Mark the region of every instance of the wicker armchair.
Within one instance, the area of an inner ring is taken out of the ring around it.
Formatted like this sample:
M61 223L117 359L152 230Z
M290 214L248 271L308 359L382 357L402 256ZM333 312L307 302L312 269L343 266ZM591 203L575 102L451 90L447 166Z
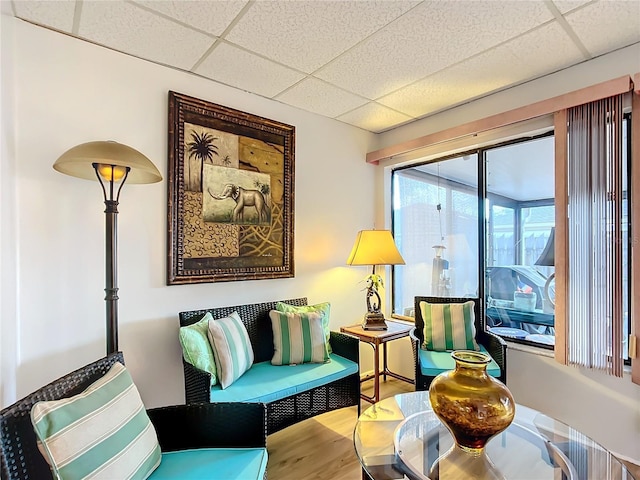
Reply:
M469 301L473 301L474 305L476 336L476 340L478 344L483 346L496 362L500 368L501 374L499 380L506 384L506 350L507 346L505 341L498 336L486 330L485 325L485 318L481 300L478 298L455 298L416 296L414 305L415 307L415 327L411 330L410 335L412 342L413 355L415 368L416 390L428 390L430 384L435 377L422 374L418 357L418 353L424 340L424 321L420 307L420 302L439 303L461 303Z
M346 377L335 380L330 383L296 393L281 399L266 403L268 423L267 430L269 435L298 422L329 411L351 406L357 406L360 415L360 377L358 372ZM209 311L214 318L222 318L236 311L246 327L254 353L254 363L270 361L273 355L273 335L269 313L276 308L277 301L179 312L180 327L196 323ZM184 373L186 403L209 402L211 390L210 383L210 374L198 369L182 358ZM333 353L359 364L359 342L357 338L339 332L331 331L329 340ZM307 305L307 297L281 301L290 305L299 306Z
M266 448L266 412L264 404L228 403L169 406L147 410L158 435L159 444L163 452L191 449L224 447L229 448ZM124 364L122 352L117 352L92 363L58 379L32 393L14 404L0 411L0 477L4 480L38 480L51 478L51 470L37 446L36 438L30 417L31 408L36 402L44 400L56 400L78 394L106 373L113 364L118 361Z

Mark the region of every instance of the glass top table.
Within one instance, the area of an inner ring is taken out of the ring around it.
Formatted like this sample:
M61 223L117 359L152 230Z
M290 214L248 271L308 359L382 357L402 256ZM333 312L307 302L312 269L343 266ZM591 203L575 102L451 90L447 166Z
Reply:
M516 405L516 416L509 428L489 441L486 448L486 455L500 475L492 478L503 478L507 480L589 480L593 479L622 480L635 480L631 473L608 451L585 435L563 423L522 405ZM360 415L354 430L354 447L363 469L363 479L385 480L408 479L427 480L434 462L453 446L453 438L431 409L427 390L395 395L371 406ZM466 480L470 477L462 469L443 460L439 464L440 480Z

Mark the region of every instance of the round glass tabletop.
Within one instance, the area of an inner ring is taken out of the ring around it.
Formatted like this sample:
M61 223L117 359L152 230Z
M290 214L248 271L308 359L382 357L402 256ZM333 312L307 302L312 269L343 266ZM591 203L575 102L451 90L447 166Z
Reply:
M465 462L465 458L453 458L443 455L453 447L453 439L448 431L431 410L427 392L414 392L397 395L383 400L373 405L361 414L354 431L354 442L356 453L366 474L374 480L391 480L402 479L431 480L435 478L450 480L480 478L501 478L509 480L606 479L633 480L633 476L611 453L583 434L569 426L522 405L516 405L516 417L508 429L490 440L486 448L486 457L491 467L491 477L482 469L486 467L473 460Z

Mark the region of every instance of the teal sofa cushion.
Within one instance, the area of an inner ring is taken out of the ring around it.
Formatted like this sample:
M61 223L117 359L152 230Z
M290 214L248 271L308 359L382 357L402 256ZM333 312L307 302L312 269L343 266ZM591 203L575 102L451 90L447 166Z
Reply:
M269 361L256 363L246 372L230 387L224 390L218 385L211 387L210 402L257 402L268 403L320 386L330 383L358 372L358 364L338 355L330 354L330 362L322 364L310 363L298 365L272 365Z
M262 480L267 466L268 457L266 448L207 448L163 453L160 465L148 479L155 480L176 479L185 480Z
M455 361L451 356L451 352L447 351L443 352L427 350L420 348L418 351L418 355L422 374L426 376L435 376L445 371L455 369ZM498 364L492 359L487 368L487 373L494 377L499 377L501 372ZM488 353L484 346L480 345L480 352Z

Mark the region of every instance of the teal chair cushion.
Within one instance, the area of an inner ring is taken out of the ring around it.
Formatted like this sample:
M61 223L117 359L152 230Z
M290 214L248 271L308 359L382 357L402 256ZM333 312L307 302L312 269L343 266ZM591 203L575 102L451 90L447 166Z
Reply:
M424 376L435 376L445 371L455 369L455 361L451 356L451 351L433 351L420 348L418 354L421 371ZM494 377L500 377L501 370L498 364L492 359L487 368L487 372ZM484 346L480 345L480 352L488 353Z
M335 354L330 354L331 362L320 364L311 363L296 365L272 365L269 361L256 363L228 388L223 390L217 385L211 387L210 402L257 402L268 403L317 387L330 383L358 372L358 364Z
M207 448L163 453L160 465L148 478L152 480L178 479L183 480L263 480L266 469L268 457L266 448Z

